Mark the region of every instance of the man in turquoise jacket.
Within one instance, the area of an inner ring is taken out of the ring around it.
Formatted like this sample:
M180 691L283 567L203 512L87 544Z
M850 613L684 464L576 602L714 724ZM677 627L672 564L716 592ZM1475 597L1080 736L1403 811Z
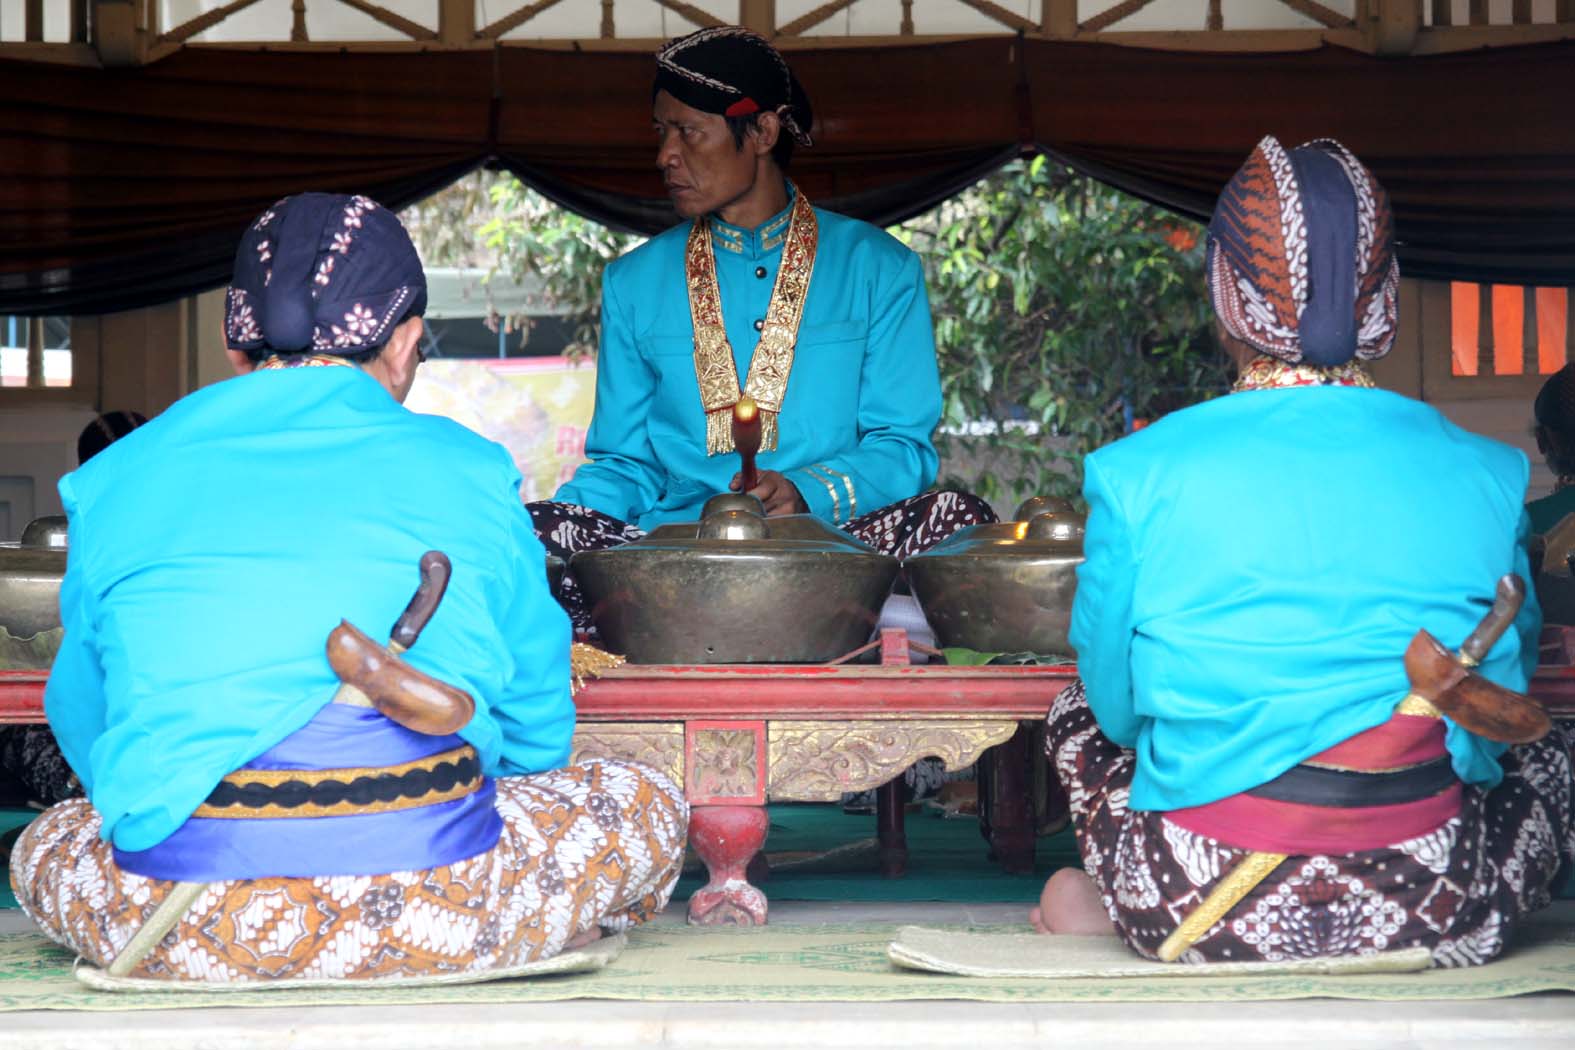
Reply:
M919 258L877 227L813 207L784 174L795 145L808 146L812 114L806 95L780 55L764 39L740 27L719 27L678 38L660 50L652 98L658 166L682 223L609 265L604 279L596 406L585 449L591 460L547 502L530 505L546 548L561 555L623 543L662 523L697 520L706 498L742 486L728 428L732 406L746 394L762 409L765 435L756 494L770 515L811 512L886 552L905 557L964 526L994 519L986 503L951 491L919 496L935 479L938 459L931 437L940 417L941 395L930 315ZM572 578L563 593L577 626L590 626Z
M1200 923L1182 961L1241 961L1357 954L1410 946L1429 947L1440 966L1492 959L1518 918L1546 904L1561 857L1572 852L1570 741L1560 734L1509 750L1409 705L1403 654L1418 628L1458 647L1481 619L1505 573L1527 578L1524 454L1456 427L1428 405L1375 388L1360 362L1386 354L1394 340L1398 277L1387 196L1365 168L1338 144L1322 140L1289 152L1267 137L1221 196L1210 230L1207 274L1224 346L1241 371L1232 394L1179 412L1086 458L1084 493L1091 508L1071 630L1082 682L1059 697L1050 714L1047 749L1067 787L1086 871L1057 873L1032 921L1055 932L1116 932L1151 957L1228 875L1263 861L1271 873L1219 919ZM1478 670L1496 683L1522 691L1537 662L1538 608L1533 596Z
M506 451L452 422L403 408L418 365L426 282L413 246L395 216L366 198L306 193L274 204L243 236L228 297L225 334L238 377L191 394L60 482L70 525L69 561L60 600L65 635L44 698L49 722L88 797L52 807L17 842L10 875L21 905L47 934L114 976L215 983L495 976L659 911L680 874L687 809L682 794L662 773L619 762L568 763L573 729L569 624L547 589L543 551L518 500L519 473ZM423 552L442 550L454 567L447 592L405 662L471 696L475 713L450 732L414 728L343 692L324 643L343 618L383 640L415 590Z

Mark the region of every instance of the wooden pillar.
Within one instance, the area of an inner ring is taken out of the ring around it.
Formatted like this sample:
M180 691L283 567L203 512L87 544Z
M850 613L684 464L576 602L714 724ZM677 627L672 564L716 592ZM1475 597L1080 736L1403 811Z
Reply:
M40 317L32 317L28 319L27 334L26 383L28 387L45 387L44 360L44 320Z
M1358 24L1368 36L1375 53L1381 55L1406 55L1412 51L1423 21L1422 0L1368 0L1365 20Z
M1560 23L1575 23L1575 0L1557 0L1556 11L1556 20Z
M476 38L476 13L474 0L440 0L439 15L439 39L444 45L459 46L467 44Z
M1526 376L1537 376L1541 373L1539 348L1538 304L1536 287L1527 285L1522 288L1523 318L1522 334L1523 354L1522 369Z
M777 30L775 0L739 0L739 24L751 29L770 39L776 35Z
M71 0L69 38L72 43L86 43L89 39L89 25L88 14L89 0Z
M42 42L44 38L44 0L26 0L24 10L24 39L29 42Z
M1209 31L1214 32L1221 31L1223 27L1222 0L1209 0L1205 28Z
M1070 39L1076 35L1078 22L1078 0L1043 0L1042 21L1042 30L1046 36L1057 39Z
M1532 5L1531 0L1514 0L1512 7L1512 22L1517 25L1528 25L1532 23Z
M1493 285L1489 282L1482 282L1477 285L1479 301L1478 344L1478 376L1496 375L1496 364L1494 348L1493 303Z
M1431 0L1432 16L1432 26L1437 27L1446 27L1453 24L1453 0Z
M1489 5L1488 0L1470 0L1469 7L1469 24L1475 26L1489 24Z

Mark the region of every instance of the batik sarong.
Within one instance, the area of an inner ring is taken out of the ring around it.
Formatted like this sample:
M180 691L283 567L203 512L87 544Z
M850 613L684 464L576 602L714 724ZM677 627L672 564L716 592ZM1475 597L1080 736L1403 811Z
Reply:
M129 976L145 978L239 983L285 979L360 979L486 973L554 956L574 936L597 927L614 932L648 920L665 906L680 875L689 813L682 792L662 774L633 762L589 761L541 774L496 779L496 807L504 826L495 848L444 867L379 875L236 880L211 883L183 918ZM84 799L52 807L24 831L13 856L10 879L22 907L47 935L100 967L110 964L177 883L135 876L116 867L110 845L100 839L100 818Z
M1335 855L1290 856L1180 957L1182 962L1282 960L1360 954L1418 946L1430 948L1437 966L1482 964L1499 955L1518 921L1549 904L1575 855L1575 828L1572 824L1572 728L1558 724L1544 741L1511 748L1502 759L1505 776L1500 785L1487 793L1467 786L1460 814L1430 833L1378 849ZM1140 954L1153 959L1162 942L1248 852L1181 828L1159 812L1132 811L1127 805L1136 756L1108 740L1098 727L1079 681L1060 693L1049 714L1046 751L1070 797L1072 820L1083 861L1120 936Z

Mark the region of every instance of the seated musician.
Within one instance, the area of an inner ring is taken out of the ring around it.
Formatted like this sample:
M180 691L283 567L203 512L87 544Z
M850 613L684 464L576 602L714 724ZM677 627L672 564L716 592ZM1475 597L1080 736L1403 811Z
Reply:
M1241 372L1230 395L1183 410L1086 458L1084 491L1091 511L1071 630L1082 680L1058 697L1049 714L1047 751L1067 789L1086 872L1058 871L1030 918L1042 932L1116 932L1141 955L1195 962L1310 958L1426 946L1440 966L1493 959L1520 918L1545 906L1572 846L1570 735L1556 728L1539 742L1505 749L1410 697L1405 654L1419 628L1456 649L1474 632L1502 575L1528 573L1522 500L1529 468L1521 452L1459 429L1428 405L1375 388L1362 362L1384 355L1394 342L1398 277L1388 197L1359 160L1327 139L1288 152L1266 137L1224 190L1210 226L1207 273L1223 347ZM1510 690L1523 690L1536 663L1539 613L1532 597L1485 657L1479 674ZM1250 889L1213 922L1202 908L1222 885Z
M1532 533L1547 534L1567 516L1575 512L1575 364L1567 364L1543 383L1534 404L1534 434L1539 450L1556 479L1553 493L1527 504Z
M682 223L612 263L605 272L595 411L585 447L590 460L548 501L529 506L546 548L562 556L627 543L660 523L696 520L707 497L742 485L729 427L733 405L748 394L762 410L764 430L757 495L770 515L811 512L888 554L908 556L971 524L995 519L985 502L953 491L921 494L935 478L938 460L931 436L940 416L941 395L931 320L919 258L875 226L816 208L784 174L796 146L810 146L811 103L780 54L761 37L739 26L699 30L659 50L652 96L658 167ZM578 629L591 627L582 595L570 578L561 593Z
M454 423L403 408L419 362L426 283L416 252L395 216L366 198L307 193L278 202L251 225L240 244L225 319L229 355L240 377L191 394L60 482L70 521L69 563L61 598L65 637L45 694L47 717L88 796L49 809L19 839L11 871L16 896L45 933L115 975L205 983L484 974L534 961L648 917L665 905L681 866L688 810L680 792L660 774L633 764L593 761L565 767L576 717L570 695L570 624L546 588L544 554L517 499L519 475L507 453ZM474 716L441 733L340 688L324 644L343 618L375 635L378 660L434 695L470 694ZM452 559L452 583L402 665L381 648L432 548Z

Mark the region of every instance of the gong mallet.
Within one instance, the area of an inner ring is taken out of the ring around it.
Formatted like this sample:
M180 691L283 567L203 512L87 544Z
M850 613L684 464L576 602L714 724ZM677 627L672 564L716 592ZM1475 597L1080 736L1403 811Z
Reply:
M1472 733L1494 741L1513 744L1533 742L1551 730L1551 718L1536 700L1488 681L1474 671L1517 616L1525 598L1525 582L1516 574L1507 574L1498 581L1493 606L1454 655L1425 630L1416 631L1403 659L1411 689L1394 713L1436 718L1446 716ZM1162 944L1157 954L1160 961L1173 962L1281 864L1289 854L1252 851L1237 864Z
M743 395L732 409L732 430L733 442L742 462L740 491L746 494L759 485L759 477L756 465L756 456L762 444L762 422L758 405L751 396Z

